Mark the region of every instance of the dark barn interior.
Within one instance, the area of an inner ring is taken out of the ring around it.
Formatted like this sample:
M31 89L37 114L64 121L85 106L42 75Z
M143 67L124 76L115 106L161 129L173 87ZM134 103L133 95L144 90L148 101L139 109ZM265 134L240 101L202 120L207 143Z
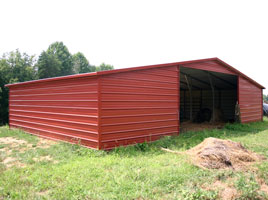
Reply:
M237 76L221 73L201 70L182 67L180 67L180 121L182 126L190 122L197 123L209 122L214 123L222 123L231 122L235 121L235 107L237 100Z

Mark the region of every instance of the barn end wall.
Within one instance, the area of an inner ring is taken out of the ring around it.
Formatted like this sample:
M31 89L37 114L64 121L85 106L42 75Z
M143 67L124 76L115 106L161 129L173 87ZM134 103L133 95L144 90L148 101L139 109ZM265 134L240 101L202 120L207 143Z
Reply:
M240 106L241 118L241 122L244 123L252 122L257 121L261 121L263 116L262 105L263 102L262 89L253 84L246 79L239 76L238 82L239 92L238 97Z
M194 63L184 64L181 66L194 69L196 69L210 71L215 72L229 74L233 75L237 75L237 74L224 66L218 62L214 60L210 61L205 61Z
M9 111L10 127L23 129L33 134L48 138L67 141L73 143L78 143L93 148L98 148L98 86L97 77L87 77L83 78L66 79L46 82L34 83L23 85L16 85L9 88L10 90Z
M141 70L106 75L101 77L101 85L100 89L101 93L101 112L100 127L101 149L109 149L120 146L156 140L165 135L169 135L178 134L179 130L178 112L179 98L179 80L178 67L173 67L157 68L153 69Z

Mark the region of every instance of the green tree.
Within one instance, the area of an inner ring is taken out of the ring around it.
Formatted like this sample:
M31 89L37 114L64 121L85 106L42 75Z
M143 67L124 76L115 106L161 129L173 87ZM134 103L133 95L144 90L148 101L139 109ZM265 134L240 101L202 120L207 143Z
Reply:
M11 75L11 70L6 59L5 58L1 58L0 61L0 125L4 124L8 122L8 89L3 86L8 83L9 83L12 76Z
M268 95L263 94L263 100L266 102L268 102Z
M111 70L115 68L113 66L108 64L102 63L100 66L96 67L96 71L100 71Z
M34 66L35 63L34 56L29 56L29 55L25 53L21 53L19 52L21 51L17 50L4 54L0 59L0 124L3 124L8 122L8 88L5 87L5 84L27 81L32 80L37 78L37 72Z
M60 74L61 76L73 74L73 67L72 56L68 49L63 43L64 42L53 42L49 47L47 51L48 54L56 56L57 59L61 62L60 69Z
M73 61L73 69L74 73L81 73L94 72L96 69L96 67L92 65L90 65L86 57L80 52L79 52L75 54L74 54L72 59Z
M61 74L61 68L60 70L61 64L62 64L54 54L48 54L47 52L43 51L40 55L37 64L38 70L38 74L39 78L46 78L60 76Z

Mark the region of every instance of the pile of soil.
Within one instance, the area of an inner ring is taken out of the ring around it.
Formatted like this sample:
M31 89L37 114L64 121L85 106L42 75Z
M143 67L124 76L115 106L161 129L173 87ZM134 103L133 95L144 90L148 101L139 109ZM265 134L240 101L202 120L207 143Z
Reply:
M186 153L190 155L193 161L193 164L202 168L215 169L228 169L226 168L239 169L244 168L249 165L254 163L265 159L264 157L248 150L239 143L228 140L224 140L210 137L211 138L206 138L203 142L196 146L188 150Z

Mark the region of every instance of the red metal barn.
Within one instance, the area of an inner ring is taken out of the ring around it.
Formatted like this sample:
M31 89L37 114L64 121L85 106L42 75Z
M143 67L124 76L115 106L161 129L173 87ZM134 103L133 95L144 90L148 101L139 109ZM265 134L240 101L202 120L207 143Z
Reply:
M110 149L117 146L126 145L156 140L165 135L179 134L180 120L191 119L203 108L221 108L226 121L232 121L235 117L235 106L238 101L240 107L242 123L262 120L262 91L264 87L224 62L217 58L207 59L122 69L51 78L7 85L10 91L9 118L9 125L13 128L21 128L33 134L47 138L67 141L73 143L77 143L95 149Z

